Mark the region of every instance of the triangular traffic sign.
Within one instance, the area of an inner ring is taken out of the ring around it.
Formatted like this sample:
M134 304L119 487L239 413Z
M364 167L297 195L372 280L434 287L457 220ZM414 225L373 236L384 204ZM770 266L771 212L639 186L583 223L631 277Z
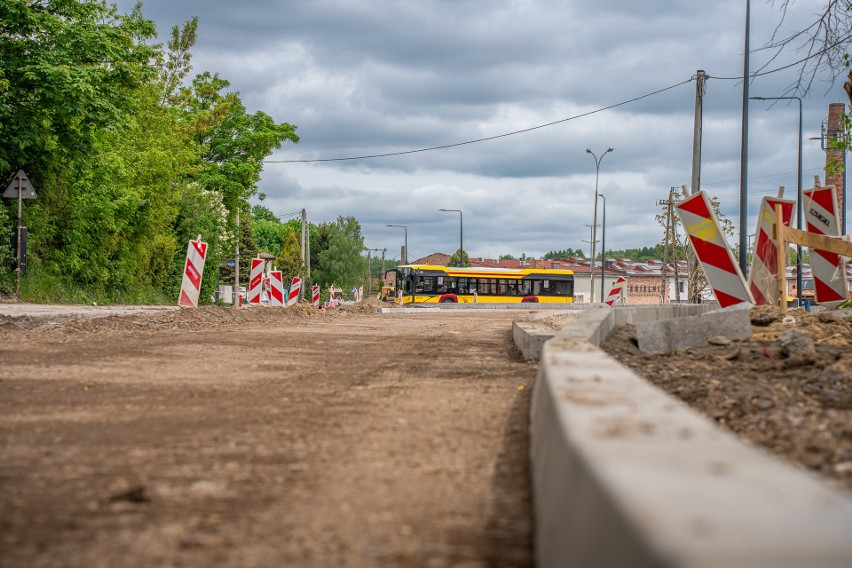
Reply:
M21 168L3 194L3 198L17 198L19 189L20 188L22 199L36 199L36 194L34 188L27 178L25 173Z

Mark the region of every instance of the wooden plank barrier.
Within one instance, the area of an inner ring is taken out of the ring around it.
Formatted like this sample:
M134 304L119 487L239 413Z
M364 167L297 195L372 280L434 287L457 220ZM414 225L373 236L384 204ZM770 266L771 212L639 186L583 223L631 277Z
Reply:
M779 300L782 313L786 313L787 309L786 292L786 256L788 243L826 251L846 257L852 257L852 243L837 237L824 236L785 226L781 223L775 222L774 227L775 239L778 244L777 251L777 261L778 271L777 275L779 291ZM775 208L776 219L782 219L781 205L776 203Z

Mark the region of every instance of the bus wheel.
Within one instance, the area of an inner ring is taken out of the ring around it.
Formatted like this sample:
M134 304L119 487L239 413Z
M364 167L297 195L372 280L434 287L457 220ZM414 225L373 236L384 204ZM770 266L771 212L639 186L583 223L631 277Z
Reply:
M537 300L533 298L526 298L522 300L522 303L537 303Z
M441 299L439 303L457 303L451 298L447 297L442 299Z

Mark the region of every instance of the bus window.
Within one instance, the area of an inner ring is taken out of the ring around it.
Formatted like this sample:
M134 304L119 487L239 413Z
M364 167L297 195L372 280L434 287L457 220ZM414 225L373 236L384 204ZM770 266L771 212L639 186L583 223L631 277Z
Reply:
M497 291L497 283L496 279L490 278L482 278L478 280L478 290L479 294L484 295L496 295Z
M503 295L507 295L510 293L509 290L510 282L504 279L500 279L498 282L498 294Z
M532 294L537 296L542 294L543 292L542 285L542 281L540 280L533 280L532 283Z
M549 294L556 296L568 296L572 295L573 291L573 283L569 281L552 281L552 288Z

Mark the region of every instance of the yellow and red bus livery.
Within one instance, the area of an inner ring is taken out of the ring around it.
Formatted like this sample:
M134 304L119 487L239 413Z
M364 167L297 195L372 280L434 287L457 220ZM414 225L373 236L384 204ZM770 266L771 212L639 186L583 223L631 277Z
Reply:
M396 268L396 291L403 290L403 303L528 303L572 303L574 286L573 270L563 270L528 268L517 269L482 267L451 267L431 265L404 265Z

